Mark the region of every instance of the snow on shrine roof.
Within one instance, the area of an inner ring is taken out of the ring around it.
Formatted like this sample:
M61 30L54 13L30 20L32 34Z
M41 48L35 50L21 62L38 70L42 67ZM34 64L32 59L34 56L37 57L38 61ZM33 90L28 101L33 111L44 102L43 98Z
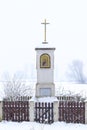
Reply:
M56 50L55 49L55 47L53 47L53 44L49 44L46 42L47 43L43 42L44 43L40 44L36 47L35 46L35 50L46 49Z

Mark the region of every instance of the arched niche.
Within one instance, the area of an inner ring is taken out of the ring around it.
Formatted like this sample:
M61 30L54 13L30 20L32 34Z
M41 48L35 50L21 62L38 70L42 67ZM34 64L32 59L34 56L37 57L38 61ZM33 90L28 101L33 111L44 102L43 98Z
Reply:
M45 53L46 54L42 54L40 57L40 68L50 68L51 66L50 56L49 55Z

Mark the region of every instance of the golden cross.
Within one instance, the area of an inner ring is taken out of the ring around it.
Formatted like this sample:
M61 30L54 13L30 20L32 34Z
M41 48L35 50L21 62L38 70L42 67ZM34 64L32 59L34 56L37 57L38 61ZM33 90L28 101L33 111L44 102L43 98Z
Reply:
M46 25L50 23L48 23L46 22L46 18L43 23L40 24L44 24L44 41L46 44Z

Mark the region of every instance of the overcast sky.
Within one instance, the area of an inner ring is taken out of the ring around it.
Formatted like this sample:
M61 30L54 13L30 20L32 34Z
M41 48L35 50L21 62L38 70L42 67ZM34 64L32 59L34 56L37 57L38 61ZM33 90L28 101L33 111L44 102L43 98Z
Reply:
M3 73L3 72L8 71L9 73L13 73L17 71L22 71L29 72L30 70L30 75L31 79L35 71L36 61L35 63L36 54L34 48L39 45L37 44L42 44L42 43L44 39L43 35L43 31L44 27L40 23L46 18L49 23L50 23L47 27L47 38L48 44L54 46L52 47L56 47L55 56L55 76L58 77L58 80L63 80L68 67L68 64L72 62L72 60L77 59L82 60L85 64L87 60L87 0L0 0L0 78Z

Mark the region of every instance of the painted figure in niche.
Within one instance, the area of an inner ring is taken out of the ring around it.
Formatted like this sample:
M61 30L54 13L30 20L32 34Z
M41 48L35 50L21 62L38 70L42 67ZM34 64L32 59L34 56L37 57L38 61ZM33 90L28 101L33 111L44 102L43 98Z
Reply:
M50 68L51 64L50 66L50 56L47 54L42 54L40 57L40 68Z

